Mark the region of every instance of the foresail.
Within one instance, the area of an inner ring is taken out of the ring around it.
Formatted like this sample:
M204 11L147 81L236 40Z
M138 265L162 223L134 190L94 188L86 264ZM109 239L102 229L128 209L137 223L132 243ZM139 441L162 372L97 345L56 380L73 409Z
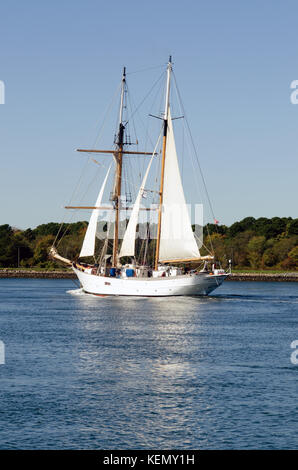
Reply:
M179 168L177 156L171 116L169 110L168 121L164 178L163 203L162 211L159 261L166 261L199 258L200 254L193 233L189 214L185 199Z
M94 256L95 247L95 243L97 224L99 213L99 209L93 209L89 222L80 254L80 257L90 256ZM98 195L95 205L95 207L99 207L101 204L102 198L111 167L110 165Z

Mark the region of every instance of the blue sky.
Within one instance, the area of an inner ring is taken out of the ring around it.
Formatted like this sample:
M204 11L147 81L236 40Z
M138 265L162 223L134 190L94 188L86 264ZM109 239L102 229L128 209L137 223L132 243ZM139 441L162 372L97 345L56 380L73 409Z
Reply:
M286 216L297 217L298 106L290 103L290 83L298 77L298 30L297 26L298 4L294 1L188 1L124 1L67 0L46 2L5 0L1 2L0 29L0 78L5 84L6 103L0 106L1 209L0 224L8 223L19 228L34 227L39 224L64 219L62 207L69 200L82 168L82 156L74 152L74 148L92 145L97 134L99 124L119 82L122 68L125 64L129 72L164 64L172 53L175 72L184 103L217 219L228 225L247 216L261 217ZM137 85L132 73L130 89L135 86L136 102L149 89L149 80L155 80L159 73L153 69L145 76L141 74ZM104 139L108 143L112 131L107 129ZM86 219L86 214L77 218Z

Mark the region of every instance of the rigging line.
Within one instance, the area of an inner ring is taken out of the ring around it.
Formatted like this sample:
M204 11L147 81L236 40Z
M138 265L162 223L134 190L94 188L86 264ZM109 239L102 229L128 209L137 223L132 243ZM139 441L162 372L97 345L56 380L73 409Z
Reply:
M112 106L114 103L116 96L119 94L119 90L121 87L122 80L121 80L114 94L110 103L106 109L105 113L104 114L105 118L98 132L100 132L99 133L95 139L93 146L94 147L95 147L100 138L107 120L107 118L111 110ZM91 159L90 155L89 157L84 164L84 165L78 180L75 186L71 196L67 205L71 205L72 200L73 200L76 193L77 193L82 182L83 176L85 173L88 165ZM55 244L61 231L63 225L65 221L65 217L63 217L57 234L54 241L53 246L55 246ZM70 219L68 223L68 228L72 219L73 221L74 214L73 214ZM63 237L62 235L61 240L64 236L66 232L64 232Z
M98 131L98 134L94 141L93 147L95 147L100 139L102 135L103 131L107 121L107 119L111 111L111 109L114 104L117 95L118 97L119 93L120 88L121 90L122 81L123 80L121 80L114 94L110 103L106 109L104 113L105 118L104 119L102 124Z
M208 223L206 224L207 234L210 241L211 248L213 251L214 253L214 248L212 242L211 236L209 230ZM195 169L193 159L191 154L191 158L190 158L194 172L194 174L196 170ZM201 191L199 191L201 195L202 200L203 202L203 200L202 196ZM204 224L204 221L203 222Z
M186 141L187 146L189 154L190 154L190 159L194 173L195 175L196 173L196 168L195 170L193 155L189 148L189 143ZM210 241L211 248L214 252L214 250L211 237L209 230L208 223L206 224L207 234ZM200 185L197 186L202 202L203 202L204 199L202 193L200 189ZM185 129L185 125L184 123L184 127ZM204 224L204 221L203 222Z
M185 118L185 120L192 144L194 151L194 152L201 176L206 193L211 213L214 219L215 219L215 217L213 209L209 195L207 188L207 186L205 180L199 160L197 152L192 135L188 121L183 105L181 97L177 83L176 78L174 73L173 73L175 84L179 98L181 108Z
M136 113L142 126L145 132L146 141L145 146L146 149L147 147L147 140L149 139L150 142L153 147L153 143L148 133L148 126L146 127L143 121L143 119L140 115L139 113L139 109L144 102L147 97L153 90L154 86L159 82L157 81L151 89L149 93L148 94L139 105L140 106L136 107L132 96L129 97L129 99L131 99L132 104L134 107L135 108L131 115L129 119L133 119L133 118ZM159 79L160 80L161 76Z
M81 204L82 200L83 200L90 189L94 184L97 179L98 179L99 175L101 172L101 168L99 168L95 173L95 174L92 179L89 185L87 185L86 189L82 196L79 200L79 204Z
M182 149L181 153L182 157L181 159L182 165L181 172L182 180L183 182L184 174L184 160L186 159L185 156L185 125L183 121L182 134ZM183 113L180 103L179 97L178 95L176 86L174 87L176 94L176 98L179 106L179 110L178 115L182 115ZM181 117L184 118L184 116Z
M110 113L115 100L117 95L119 94L119 89L120 91L122 80L118 85L116 90L115 91L110 103L106 109L104 113L105 118L104 119L102 124L98 132L98 134L94 141L93 148L96 146L99 140L100 139L107 121L108 116ZM78 181L75 187L69 202L68 205L71 205L71 201L73 200L75 194L78 190L80 185L87 166L90 161L90 157L89 157L84 166Z
M106 237L103 244L100 255L99 254L98 259L101 267L101 265L105 255L108 249L108 248L112 248L113 244L110 242L109 241L110 231L112 224L111 219L111 215L109 215L109 220L106 221L107 225ZM110 247L109 245L110 243Z
M161 90L164 85L163 80L161 80L159 86L156 91L156 93L153 100L152 99L152 104L150 108L150 113L147 118L147 123L148 121L147 128L147 133L146 138L150 140L151 142L149 127L150 129L149 123L151 122L150 118L150 114L154 113L153 112L153 108L155 107L158 100L158 96L160 96L160 100L158 108L157 108L159 113L161 113L162 105L163 104L161 104L164 98L164 96L162 92L161 94Z
M97 258L96 262L98 262L100 269L102 266L102 262L106 253L107 249L107 245L106 240L108 239L105 239L103 244L101 248L101 250Z
M67 232L70 226L71 222L76 214L77 214L77 210L75 211L74 211L63 234L58 243L57 246L58 247L63 238ZM93 185L95 180L99 177L98 176L100 168L95 174L91 182L90 186L92 186ZM87 186L87 188L85 192L79 201L80 204L82 200L83 200L89 190L90 187Z
M60 224L59 228L53 243L52 246L53 247L55 247L55 245L61 230L64 223L64 219Z
M80 176L74 189L71 197L68 204L65 205L71 205L71 201L73 200L74 196L78 189L81 183L81 181L86 170L88 164L90 160L90 156L87 161L85 163L83 167L83 169ZM63 224L67 222L65 222L66 217L64 216L62 219L58 232L53 243L53 246L55 246L55 244L61 231ZM68 227L69 227L72 220L73 220L74 214L72 214L69 221L68 222ZM57 248L59 246L60 242L61 241L65 234L65 231L64 233L57 244Z
M139 191L139 185L134 183L124 176L122 179L122 181L127 183L129 185L135 190ZM161 129L157 142L152 153L155 153L160 141L163 129ZM159 158L158 160L160 160ZM131 158L130 159L131 161Z
M127 178L123 177L122 180L124 182L125 182L133 188L133 190L139 190L139 185L134 184Z
M182 101L177 84L177 82L175 76L174 77L175 85L175 89L178 100L182 114L184 114L185 118L184 123L184 128L187 127L191 139L192 145L194 149L194 153L195 153L201 176L205 189L211 211L211 215L212 214L214 219L215 219L211 203L203 175L194 143L186 115L185 114L183 105ZM209 229L208 224L208 222L206 225L207 233L210 243L212 251L214 252L214 249ZM192 152L191 153L189 148L189 150L190 158L194 172L195 174L195 171ZM203 199L201 191L199 191L201 196L202 201L204 200ZM216 225L216 230L218 234L218 229ZM187 143L187 148L188 146L188 141Z
M154 155L159 145L161 139L162 133L162 128L159 135L159 136L153 151L153 155ZM139 192L141 188L139 188L138 191ZM147 224L147 220L146 218L146 222ZM132 209L134 206L133 204Z
M140 185L135 185L131 183L128 179L124 177L123 180L133 187L134 190L138 190L136 192L138 193L140 189ZM158 138L157 142L154 148L153 154L155 153L159 145L161 139L162 133L162 128ZM134 204L136 200L136 194L134 194L134 203L130 205L131 206L126 209L133 210ZM127 173L127 171L126 171L125 172L125 176ZM130 161L129 163L131 163ZM127 167L126 169L127 170Z
M94 142L93 147L97 144L100 138L107 120L107 118L111 110L112 106L114 103L116 97L119 93L119 90L121 86L121 81L114 94L110 103L106 109L105 114L104 112L105 118L98 132L99 132L98 136L96 137ZM82 180L85 173L88 165L91 159L90 155L84 165L78 180L73 191L70 199L67 205L71 205L72 200L73 200L75 195L78 191L82 183ZM61 225L64 223L65 218L63 218ZM60 228L59 230L58 234L60 232Z
M209 249L198 236L194 233L195 239L196 237L198 241L202 242L202 245L207 251L210 255L214 256L214 252L213 248L212 243L210 243L211 245L211 249L212 251L209 250Z
M186 141L187 155L191 157L189 159L191 162L194 174L195 176L197 172L197 171L194 164L193 152L191 152L191 150L189 147L189 143L190 142ZM201 201L203 202L204 198L202 193L200 185L195 185L196 188ZM183 129L184 131L185 129L185 124L184 122Z
M131 114L133 113L132 100L130 92L128 86L127 87L127 99ZM132 116L132 120L133 128L135 136L137 148L138 148L138 140L137 133L136 129L135 122L133 115ZM146 145L144 150L146 151ZM140 165L139 163L139 167L140 169Z
M71 202L76 192L81 181L86 168L91 159L91 157L89 157L84 166L84 170L81 175L74 191L73 192L72 196L68 205L71 205ZM74 211L72 216L71 217L65 230L57 245L58 248L58 246L70 227L70 224L73 219L75 214L77 214L77 211ZM81 198L79 202L81 202L86 195L88 190L90 185L91 187L97 177L97 173L96 173L91 183L87 188L87 189ZM122 179L134 188L135 189L139 190L139 186L134 184L126 178ZM62 221L60 226L59 231L56 237L55 241L55 243L61 230L63 225L64 221ZM155 148L157 148L159 141L161 136L162 130L161 131ZM101 164L102 167L106 168L105 164ZM156 151L154 150L153 154Z
M138 264L141 265L142 252L144 252L144 247L145 241L143 238L139 243L139 245L140 247L138 256L135 256L136 259Z
M137 108L135 105L133 101L133 97L132 97L129 92L128 96L129 98L129 105L131 99L132 104L135 108L135 110L133 114L132 112L131 119L133 119L133 115L137 113L138 117L139 115L139 120L144 129L145 133L146 140L145 149L147 146L147 141L149 140L152 147L154 146L154 145L150 136L148 128L148 122L149 116L147 119L147 128L145 125L142 118L141 117L138 110L143 102L145 101L146 97L145 98L141 104ZM160 91L160 90L162 83L161 78L163 74L160 77L153 86L148 94L152 93L151 92L158 83L158 81L160 81L160 85L158 88L154 101L155 103L157 95ZM143 159L142 173L144 170L144 165L145 163ZM141 178L140 176L140 180L141 182ZM152 104L151 109L153 106Z
M89 155L88 158L84 164L84 165L78 180L73 191L71 196L67 205L71 205L72 200L73 200L76 193L76 191L77 193L82 182L83 176L85 174L86 170L91 158Z
M148 247L149 243L148 232L148 224L146 224L146 234L147 236L145 242L145 246L143 260L143 266L147 265L146 264L147 256Z
M138 106L130 117L130 120L133 116L139 109L140 108L151 93L155 87L164 75L166 73L163 71L161 75L159 77L154 83L148 92Z
M67 205L71 205L72 200L74 199L75 195L78 191L82 183L82 180L85 173L88 165L92 159L91 155L90 157L89 155L88 158L85 163L83 169L74 189L70 199ZM65 220L65 217L63 217L58 233L56 237L55 241L55 243L57 239L63 224ZM73 221L73 215L72 215L68 223L69 225L71 222L72 219ZM103 167L105 166L103 165L102 165ZM85 192L84 196L86 194ZM98 162L97 163L100 165ZM64 235L62 237L65 235L65 232Z
M127 75L128 75L144 72L155 69L164 67L164 64L161 65L155 66L153 66L148 68L142 69L136 70L138 71L128 72Z
M75 211L71 216L67 224L65 222L66 228L61 237L57 243L57 249L65 235L69 229L75 214ZM61 229L64 224L63 222L61 225Z

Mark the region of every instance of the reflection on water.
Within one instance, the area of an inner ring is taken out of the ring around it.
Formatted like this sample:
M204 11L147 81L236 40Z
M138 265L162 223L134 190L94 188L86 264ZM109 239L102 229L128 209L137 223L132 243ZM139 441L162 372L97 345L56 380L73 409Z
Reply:
M0 369L2 376L1 396L3 425L0 431L0 447L5 448L78 448L132 449L251 448L297 448L296 387L297 370L290 362L290 344L297 329L297 286L290 283L226 283L212 296L205 298L178 297L172 298L100 298L72 289L69 281L11 280L0 285L1 296L0 317L1 336L7 347L7 364Z

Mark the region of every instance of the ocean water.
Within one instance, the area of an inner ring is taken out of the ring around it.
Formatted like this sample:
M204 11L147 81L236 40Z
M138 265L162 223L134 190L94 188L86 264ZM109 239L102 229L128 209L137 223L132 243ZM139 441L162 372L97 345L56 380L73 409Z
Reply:
M0 449L293 449L298 447L298 405L297 392L298 366L291 362L291 343L298 338L298 283L226 282L208 298L99 298L84 294L69 280L0 279L0 340L5 343L5 364L0 365Z

